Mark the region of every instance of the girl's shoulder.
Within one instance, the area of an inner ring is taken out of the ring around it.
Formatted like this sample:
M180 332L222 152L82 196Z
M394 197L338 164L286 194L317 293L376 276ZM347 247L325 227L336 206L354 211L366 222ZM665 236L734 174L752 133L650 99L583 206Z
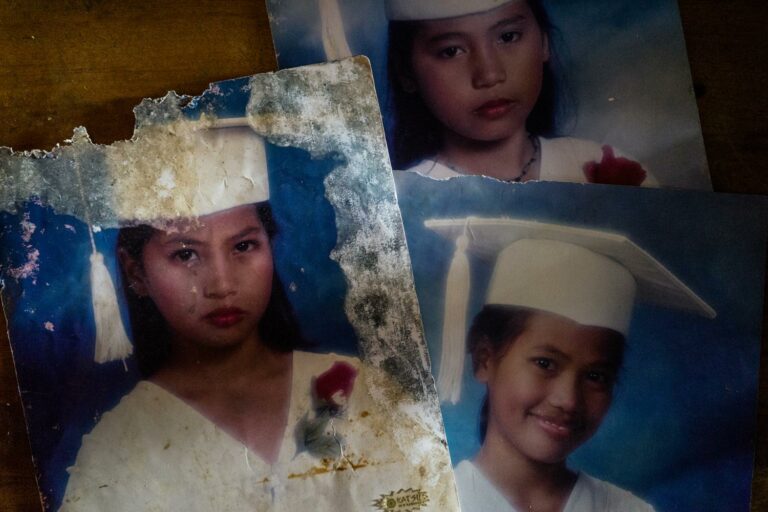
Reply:
M594 141L570 137L544 138L539 138L541 159L539 180L544 181L550 181L583 183L587 181L584 171L584 165L593 161L600 161L602 152L600 145Z
M459 176L462 176L462 174L451 168L431 158L426 158L406 169L403 171L414 172L434 179L443 180Z
M115 509L142 508L151 504L153 497L157 498L158 475L165 474L181 459L178 453L185 453L188 447L205 440L215 428L211 425L204 425L186 404L159 386L148 381L140 381L114 408L103 414L91 432L84 436L74 465L68 468L69 478L61 510L95 511L107 509L106 504L113 504ZM137 487L144 491L140 497L136 495Z
M582 472L579 476L565 508L564 512L586 512L597 510L608 512L654 512L653 506L628 491L608 482L590 476Z
M203 422L200 415L187 404L160 386L149 381L142 380L113 408L104 413L90 432L84 436L76 465L81 465L87 458L134 456L144 450L155 450L159 445L164 446L170 438L180 439L185 436L206 435L201 432L201 427L214 428L210 422Z
M508 501L473 463L469 460L463 460L454 467L454 474L462 510L475 511L487 510L497 512L516 512L515 508Z
M360 368L363 363L358 357L334 353L323 353L309 352L297 350L293 352L294 362L294 368L298 368L308 373L313 373L316 371L322 372L337 363L342 363L353 366L355 368Z
M658 182L645 166L615 147L590 140L572 137L543 138L539 137L541 158L539 180L544 181L556 181L560 182L618 184L651 187L658 187Z
M142 380L128 393L122 397L116 406L103 414L94 428L86 437L113 435L117 433L124 433L132 429L141 428L167 417L169 410L172 411L181 406L182 402L173 395L158 385L146 380ZM157 415L158 411L164 414Z

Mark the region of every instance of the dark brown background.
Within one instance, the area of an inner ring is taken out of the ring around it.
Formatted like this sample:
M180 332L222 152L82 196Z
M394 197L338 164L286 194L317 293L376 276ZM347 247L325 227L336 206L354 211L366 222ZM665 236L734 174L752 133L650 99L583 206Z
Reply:
M18 149L48 149L72 135L72 127L86 125L94 143L106 143L131 137L133 126L132 107L145 97L159 97L169 90L192 95L201 93L210 82L272 70L276 67L265 9L261 0L168 0L160 2L127 0L0 0L0 144ZM765 174L768 157L768 84L768 45L764 37L768 15L768 2L750 1L679 0L714 188L719 192L768 194L768 178ZM4 320L0 314L0 506L3 511L40 511L39 503ZM758 420L759 438L752 510L768 510L768 371L762 371Z

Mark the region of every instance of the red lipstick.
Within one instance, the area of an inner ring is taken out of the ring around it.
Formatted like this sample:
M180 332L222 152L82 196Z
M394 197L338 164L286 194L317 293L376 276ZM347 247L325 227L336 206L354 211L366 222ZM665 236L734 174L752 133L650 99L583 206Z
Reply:
M488 120L494 120L502 117L512 110L514 104L511 100L502 98L489 101L484 103L474 110L473 113Z
M228 328L240 322L245 317L245 311L235 307L226 307L224 308L218 308L210 312L203 317L205 321L219 328Z

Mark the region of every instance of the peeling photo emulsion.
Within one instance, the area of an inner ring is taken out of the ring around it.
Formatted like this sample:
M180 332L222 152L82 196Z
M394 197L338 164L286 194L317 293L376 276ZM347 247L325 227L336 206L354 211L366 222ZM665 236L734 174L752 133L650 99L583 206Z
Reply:
M582 2L563 0L418 0L269 0L267 4L278 62L283 68L334 60L358 53L370 57L385 124L393 168L412 171L437 178L480 174L513 181L564 181L712 190L678 7L674 0L652 0L641 4L627 0L593 0Z
M396 180L415 281L462 509L504 512L537 509L545 501L561 511L749 511L753 461L763 301L768 203L761 197L626 187L549 183L512 184L481 177L437 181L411 173L399 173Z
M369 65L365 59L352 60L216 83L199 97L168 96L139 104L134 138L104 146L92 144L83 128L51 152L0 153L0 266L3 301L43 506L47 510L367 510L398 511L459 510L422 328Z

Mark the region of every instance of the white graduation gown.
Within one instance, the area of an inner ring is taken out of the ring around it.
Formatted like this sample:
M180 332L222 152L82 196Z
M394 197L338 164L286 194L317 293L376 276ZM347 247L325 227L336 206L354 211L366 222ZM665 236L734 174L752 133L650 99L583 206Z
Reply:
M614 485L589 476L584 473L580 473L562 512L653 512L653 507L631 493ZM459 463L455 469L455 473L461 505L463 512L522 512L515 508L494 486L472 462L466 460Z
M540 164L539 181L549 181L579 183L587 183L583 168L585 163L595 161L600 162L603 156L601 145L589 140L566 137L547 139L540 136ZM436 179L445 179L462 176L462 174L435 160L426 159L406 170L414 172ZM648 172L642 186L647 187L658 187L658 181ZM616 156L623 156L620 152L616 150Z
M316 354L296 351L293 355L293 375L288 422L276 464L270 464L186 403L159 386L143 380L113 409L105 414L90 434L85 436L74 467L69 468L70 477L61 510L66 512L175 511L195 512L368 510L376 500L402 489L415 490L398 496L429 502L420 511L456 510L456 501L449 463L442 467L428 461L429 450L440 443L439 437L416 425L400 424L410 434L404 437L377 405L366 387L365 368L358 359L331 354ZM297 423L312 407L312 378L328 370L336 361L346 361L359 369L344 417L335 419L334 427L345 439L345 452L340 459L322 459L305 451L297 451Z

